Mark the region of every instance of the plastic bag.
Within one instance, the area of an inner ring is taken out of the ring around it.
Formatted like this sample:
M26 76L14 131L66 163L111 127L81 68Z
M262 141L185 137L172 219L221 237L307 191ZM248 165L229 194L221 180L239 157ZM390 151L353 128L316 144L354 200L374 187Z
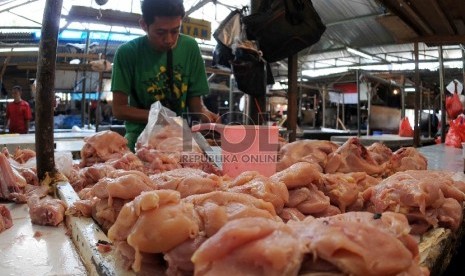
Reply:
M414 132L411 126L407 117L405 117L401 119L399 127L399 136L404 137L412 137L414 136Z
M448 146L452 146L458 148L462 148L461 143L465 141L465 115L461 114L454 120L450 121L450 124L449 129L446 136L445 143Z
M175 113L162 105L159 100L151 105L149 113L148 123L138 138L135 147L136 151L137 150L143 147L165 151L175 152L188 151L196 151L201 152L199 147L192 137L192 132L186 121L179 117L177 117Z
M246 48L237 48L235 54L235 58L232 63L233 74L237 83L238 89L247 94L256 96L265 95L266 93L267 74L266 71L266 63L261 56L260 52L254 49Z
M217 42L217 44L213 52L212 66L217 67L221 69L231 69L231 63L234 58L232 47L236 39L241 36L242 28L241 20L242 16L243 10L235 10L231 11L229 15L223 20L213 34L213 36Z
M227 47L231 48L236 38L240 37L242 29L241 20L243 11L237 9L232 11L231 11L229 15L223 20L213 34L216 41L222 44Z
M57 170L68 178L70 178L73 167L73 157L71 152L69 151L58 151L54 153L54 155L55 165Z
M448 116L450 120L453 120L458 117L457 116L463 112L463 107L459 97L457 93L455 93L451 96L446 98L446 109Z
M173 118L177 116L173 111L165 107L158 101L155 101L151 106L149 113L148 123L144 129L141 133L138 138L135 146L136 150L143 146L147 146L153 148L157 145L151 145L151 137L162 131L165 126L171 125L176 126L177 124ZM178 125L179 129L181 127Z

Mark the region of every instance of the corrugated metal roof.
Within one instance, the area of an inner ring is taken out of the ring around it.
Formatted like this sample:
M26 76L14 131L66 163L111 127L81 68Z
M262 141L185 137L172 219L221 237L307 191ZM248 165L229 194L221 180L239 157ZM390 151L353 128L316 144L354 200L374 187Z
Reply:
M396 17L384 6L385 2L389 3L394 1L386 0L311 0L314 6L327 28L320 41L299 53L299 69L303 70L342 67L357 67L371 65L380 65L394 63L400 64L413 61L413 42L399 43L398 33L396 38L391 30L386 28L386 22L382 23L382 19L388 18L398 22L403 20ZM438 60L438 47L428 45L424 43L419 43L419 57L422 62ZM461 58L462 51L459 45L444 47L444 60L456 61ZM21 9L28 9L28 5L36 5L43 1L23 0L0 0L0 15L8 14L1 11L7 3L28 3ZM19 42L25 42L28 34L22 35L18 34L13 38L0 37L0 42L12 43L15 38ZM279 75L286 75L287 69L286 60L277 63L281 66L272 66L277 70ZM215 15L212 19L215 25L223 20L215 13L209 13L199 10L200 14L205 17ZM456 5L461 0L448 0L443 3L439 0L424 0L430 3L438 3L442 5ZM362 57L347 51L348 46L372 56L371 58ZM193 5L198 2L202 2L216 9L211 1L185 0L186 4ZM82 4L75 0L64 0L67 6L71 3ZM110 0L105 8L110 8L116 1ZM449 12L452 19L454 11L444 10L446 17ZM406 25L405 29L410 28L403 22L398 26ZM457 20L453 23L460 26ZM412 30L408 35L416 33ZM240 5L247 1L241 0ZM13 11L18 12L19 7ZM428 5L422 8L428 9ZM442 25L446 23L441 20ZM419 3L422 1L413 1Z

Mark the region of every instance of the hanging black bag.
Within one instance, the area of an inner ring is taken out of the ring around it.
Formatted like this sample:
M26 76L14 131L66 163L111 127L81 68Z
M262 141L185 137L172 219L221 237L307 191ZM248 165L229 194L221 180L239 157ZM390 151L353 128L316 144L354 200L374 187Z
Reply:
M275 62L283 59L295 54L319 41L326 28L312 4L311 0L263 0L258 10L258 12L242 18L243 23L249 40L257 40L264 59L268 62Z
M266 67L266 63L261 56L260 52L254 49L246 48L237 48L235 52L235 58L232 63L232 70L239 90L247 94L255 96L265 95L266 93L267 76Z

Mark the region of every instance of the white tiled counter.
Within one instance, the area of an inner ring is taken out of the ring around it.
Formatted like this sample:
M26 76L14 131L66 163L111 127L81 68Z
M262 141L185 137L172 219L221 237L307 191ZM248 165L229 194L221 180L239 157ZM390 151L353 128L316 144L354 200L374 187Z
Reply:
M66 228L62 222L58 227L33 225L30 219L27 204L20 204L1 202L11 211L14 226L0 233L0 275L4 276L11 275L71 275L76 276L83 275L87 275L87 271L81 260L79 255L71 239L67 233Z

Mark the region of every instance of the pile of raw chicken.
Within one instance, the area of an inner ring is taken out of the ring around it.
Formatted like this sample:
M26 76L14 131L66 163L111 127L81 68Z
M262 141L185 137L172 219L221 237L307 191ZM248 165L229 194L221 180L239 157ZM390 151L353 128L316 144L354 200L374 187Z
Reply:
M419 236L438 226L456 231L462 223L463 203L465 199L465 182L453 180L453 172L427 171L427 159L414 148L402 148L394 152L382 144L376 143L368 147L362 146L357 138L352 138L340 146L329 141L303 140L283 145L280 149L280 160L275 174L268 178L253 171L247 171L234 178L225 175L207 160L202 162L189 162L190 157L203 154L197 146L186 147L186 141L168 128L132 153L127 149L125 138L112 131L101 132L85 139L85 144L81 151L81 160L66 177L81 199L65 210L70 215L92 217L112 241L110 253L122 259L125 267L143 275L298 275L316 273L327 275L429 275L429 269L419 265ZM29 203L31 210L45 200L40 198L33 169L26 173L17 157L4 152L0 157L0 198ZM39 223L54 225L61 217L48 209L39 216ZM11 227L11 219L6 208L0 206L0 230ZM61 205L58 199L46 199L56 212ZM65 211L60 209L62 219Z

